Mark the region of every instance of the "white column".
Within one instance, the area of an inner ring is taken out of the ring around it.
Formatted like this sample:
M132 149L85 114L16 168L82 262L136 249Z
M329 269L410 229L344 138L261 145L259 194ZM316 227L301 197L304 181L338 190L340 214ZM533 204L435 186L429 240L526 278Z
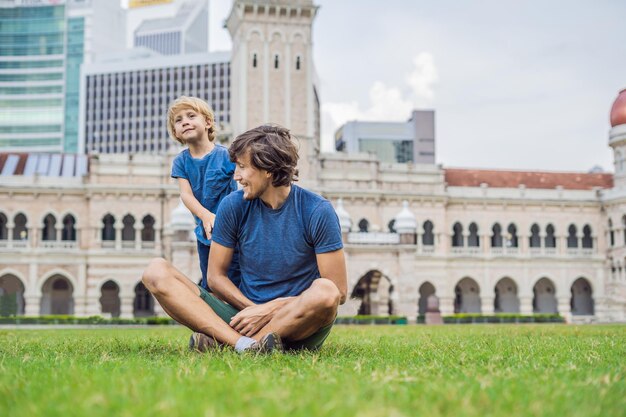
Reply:
M483 296L481 298L481 313L484 314L490 315L494 314L494 296L490 294L491 295Z
M519 297L520 305L520 314L524 314L529 315L533 313L533 308L532 303L533 297L531 296L521 296Z
M440 311L443 317L444 316L450 315L454 314L454 297L447 297L441 296L439 297L440 305Z
M559 296L557 299L557 309L559 314L563 317L564 317L566 322L571 322L571 314L570 297L566 296Z

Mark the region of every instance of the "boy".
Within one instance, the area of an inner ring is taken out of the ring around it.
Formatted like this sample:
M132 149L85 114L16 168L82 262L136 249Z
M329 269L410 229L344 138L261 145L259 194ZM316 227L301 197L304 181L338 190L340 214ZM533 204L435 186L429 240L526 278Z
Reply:
M178 178L181 200L194 216L196 221L195 232L202 275L201 286L207 290L207 267L215 214L222 199L237 189L233 176L235 166L230 160L228 151L224 146L214 143L216 132L214 114L206 102L196 97L181 96L169 106L167 118L167 127L170 137L180 143L188 147L173 159L171 178ZM235 285L239 284L238 265L228 271Z

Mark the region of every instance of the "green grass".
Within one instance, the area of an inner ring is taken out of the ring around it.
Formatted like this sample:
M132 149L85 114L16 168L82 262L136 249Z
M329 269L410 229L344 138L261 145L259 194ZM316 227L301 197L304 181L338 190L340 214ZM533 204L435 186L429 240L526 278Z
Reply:
M190 332L180 327L136 329L55 330L0 330L0 416L308 416L430 416L626 416L626 326L505 325L441 326L374 326L336 327L322 350L316 353L280 354L269 357L239 356L230 351L217 351L205 354L187 352L186 343Z

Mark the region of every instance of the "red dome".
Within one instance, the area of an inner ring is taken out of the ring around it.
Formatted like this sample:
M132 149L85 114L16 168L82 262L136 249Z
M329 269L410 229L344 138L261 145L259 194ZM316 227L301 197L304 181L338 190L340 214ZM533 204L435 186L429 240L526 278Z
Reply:
M611 126L614 127L618 125L626 124L626 89L623 89L618 96L614 102L611 110L610 117Z

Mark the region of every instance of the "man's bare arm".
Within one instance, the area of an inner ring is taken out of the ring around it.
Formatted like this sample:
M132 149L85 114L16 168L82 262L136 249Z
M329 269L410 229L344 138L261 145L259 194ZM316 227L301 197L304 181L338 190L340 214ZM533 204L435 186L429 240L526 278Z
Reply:
M337 287L341 295L340 304L342 304L346 301L347 293L347 275L345 258L343 248L335 251L318 254L316 255L319 272L321 277L331 280Z
M226 247L215 242L212 242L209 257L207 280L210 288L220 299L239 309L243 309L250 306L255 304L242 294L240 290L231 282L227 275L228 269L231 263L234 250Z

